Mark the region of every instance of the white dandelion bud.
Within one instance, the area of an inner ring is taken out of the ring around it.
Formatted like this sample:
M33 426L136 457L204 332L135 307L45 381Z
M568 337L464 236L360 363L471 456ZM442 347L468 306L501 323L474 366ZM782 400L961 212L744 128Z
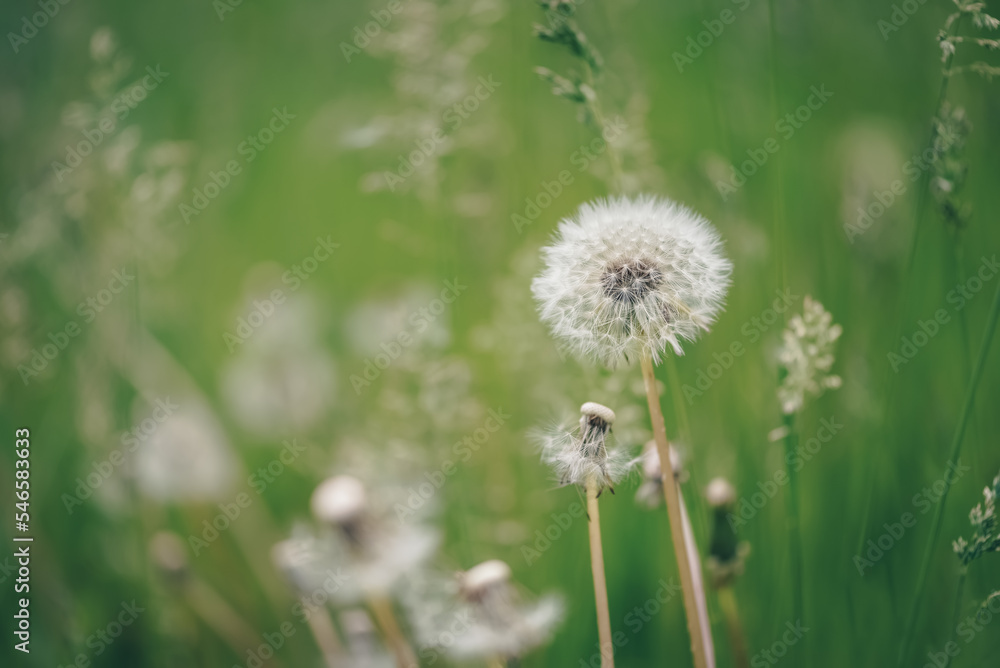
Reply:
M642 469L643 481L636 493L636 500L642 505L652 509L660 506L664 501L662 468L655 440L650 440L645 445L639 459ZM680 484L687 480L687 474L683 467L680 454L672 444L669 449L671 464L674 477Z
M583 204L574 218L561 221L555 241L543 250L545 268L531 285L542 319L560 342L579 357L591 358L612 367L630 363L645 354L657 362L668 345L678 355L684 354L679 341L694 340L716 320L730 282L731 264L722 254L722 241L709 222L696 213L670 200L646 196L634 199L616 198Z
M318 486L311 497L311 507L313 514L319 521L339 528L352 541L360 542L362 525L368 504L364 485L357 479L350 476L336 476L325 481Z
M726 478L717 477L711 480L705 491L705 496L708 503L713 509L726 509L732 507L736 501L736 491Z
M543 433L540 437L543 461L552 467L560 485L576 484L585 487L592 483L596 485L599 493L606 487L614 493L613 485L620 481L629 470L631 463L627 452L617 449L609 450L608 444L615 415L611 408L592 402L588 402L582 405L579 427L571 430L562 427Z
M801 410L807 397L817 397L827 389L838 389L842 383L840 377L829 373L835 360L833 352L835 343L842 333L841 325L832 324L832 317L818 301L806 295L802 315L793 317L783 335L783 344L778 357L785 374L777 393L784 413L791 414Z

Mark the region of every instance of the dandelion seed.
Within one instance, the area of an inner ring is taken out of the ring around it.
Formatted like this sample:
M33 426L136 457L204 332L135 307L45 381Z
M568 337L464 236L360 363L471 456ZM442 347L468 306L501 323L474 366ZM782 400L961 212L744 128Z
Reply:
M543 461L552 467L561 486L575 484L585 488L592 481L596 484L598 494L607 487L614 494L613 486L625 476L633 464L627 452L621 449L608 448L612 425L615 420L615 415L611 408L589 401L581 406L581 417L578 429L569 429L562 427L543 433L540 437Z
M835 343L842 333L841 325L832 324L832 316L824 309L822 304L807 296L804 301L804 314L793 317L783 335L784 341L778 358L786 375L778 389L778 395L784 414L790 414L800 411L808 397L818 397L827 389L838 389L842 383L840 377L829 373L835 360L833 352Z
M706 219L679 204L666 199L646 197L599 200L581 206L575 218L564 220L552 245L543 250L546 267L531 285L542 318L556 338L579 357L592 358L611 367L631 363L644 354L657 362L668 346L678 355L683 354L680 340L695 341L700 331L707 331L719 312L730 281L731 263L722 254L722 242Z

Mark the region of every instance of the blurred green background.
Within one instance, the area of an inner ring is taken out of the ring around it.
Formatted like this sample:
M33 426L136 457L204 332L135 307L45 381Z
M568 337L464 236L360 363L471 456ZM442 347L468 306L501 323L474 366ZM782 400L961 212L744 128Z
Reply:
M219 540L190 560L191 571L261 634L289 619L294 599L267 557L270 547L308 519L309 493L330 472L362 473L406 492L455 456L452 448L498 408L511 417L433 496L444 541L435 564L446 572L501 557L528 591L563 593L568 614L550 644L525 657L524 666L577 666L590 661L597 642L584 522L576 522L530 565L522 553L578 496L553 484L531 448L529 429L568 417L586 400L603 401L624 416L617 440L636 450L649 435L639 370L603 371L560 356L534 315L528 284L556 222L586 200L607 195L605 155L584 171L575 152L595 137L532 71L537 65L564 71L575 66L562 51L531 36L543 13L532 3L402 0L402 8L358 54L345 49L386 2L67 3L26 42L5 45L0 62L1 432L28 426L32 435L32 652L12 665L70 665L81 651L101 666L242 665L246 663L149 562L148 541L161 528L187 539L244 491L254 502ZM946 96L972 124L963 159L969 170L960 197L974 212L957 235L928 196L910 280L905 279L922 181L910 181L903 166L926 147L943 75L937 33L953 5L929 0L885 39L877 23L893 14L890 2L776 2L776 56L772 62L766 1L705 0L679 3L582 2L579 22L608 61L600 88L607 117L627 120L621 149L632 188L681 200L716 223L735 267L727 309L709 334L659 370L669 435L681 444L690 477L684 488L700 546L707 545L709 524L701 490L711 477L725 474L747 498L782 468L782 446L767 437L782 419L775 393L781 324L756 327L783 280L800 312L803 295L819 299L844 328L834 368L844 384L809 405L798 422L804 440L831 416L844 427L802 470L807 666L888 665L894 660L931 522L913 498L941 477L996 284L989 280L958 314L947 294L1000 248L997 95L993 84L970 72L953 77ZM676 572L664 513L636 506L637 475L601 502L612 626L628 638L615 654L620 667L691 662L679 597L634 633L625 617ZM999 352L986 365L961 459L969 467L949 496L910 665L922 665L949 640L959 565L949 541L970 533L967 514L999 469ZM792 618L783 490L739 531L752 550L736 588L751 656L773 645ZM153 429L162 452L144 457L145 442L71 513L64 499L168 395L180 403L186 423L168 430L176 415ZM53 169L150 66L168 73L61 182ZM918 520L862 577L853 561L859 547L908 512ZM963 619L1000 585L996 554L971 565L960 612ZM723 199L715 184L772 136L781 147L737 193ZM886 356L943 307L953 317L895 374ZM148 610L98 657L86 641L134 598ZM71 320L83 331L26 383L19 369ZM225 339L276 288L289 298L246 343ZM844 228L899 178L907 190L853 242ZM686 400L681 392L738 340L747 350L702 395ZM727 8L736 18L680 73L673 57ZM90 323L77 308L123 268L136 277ZM963 647L953 666L995 665L1000 636L991 628ZM258 494L248 479L294 439L309 446ZM787 139L774 123L807 101L813 85L834 95ZM312 639L300 631L277 654L274 665L321 665ZM564 169L573 181L521 231L513 221ZM400 331L415 340L367 385L354 380ZM182 211L231 160L240 169L187 225ZM0 455L5 541L13 534L13 447ZM294 116L250 162L240 144L270 124L276 108ZM430 139L432 154L392 191L384 175ZM0 11L4 32L20 33L35 3L7 2ZM466 118L446 111L475 93L480 77L500 83ZM410 317L433 303L448 279L468 287L438 315ZM719 664L732 665L718 606L710 593ZM319 238L340 245L308 274ZM962 44L956 63L991 58ZM6 630L13 575L2 571ZM304 266L300 288L283 274ZM870 481L874 489L868 525L864 506Z

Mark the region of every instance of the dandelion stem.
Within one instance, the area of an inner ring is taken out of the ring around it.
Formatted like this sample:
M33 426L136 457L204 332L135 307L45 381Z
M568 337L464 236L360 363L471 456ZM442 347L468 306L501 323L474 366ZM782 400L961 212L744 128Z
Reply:
M597 498L598 490L596 482L592 477L588 482L586 488L588 515L588 524L591 558L591 562L594 585L602 668L614 668L613 646L610 622L610 616L601 535L599 511Z
M733 665L737 668L749 668L749 663L746 642L739 614L735 595L731 586L724 586L718 590L718 600L724 616L733 658Z
M786 413L783 420L786 433L784 440L785 448L786 473L789 481L789 487L786 494L786 526L789 537L793 595L793 616L799 622L805 626L803 561L801 535L801 524L799 508L799 485L798 474L791 462L795 460L798 437L795 428L795 413ZM799 643L794 651L801 656L804 643ZM806 665L801 660L798 665Z
M318 647L322 652L325 664L330 668L337 668L337 657L340 652L341 648L334 625L326 608L313 607L310 614L306 616L307 623ZM303 599L303 605L308 603Z
M661 464L664 496L668 512L668 516L673 546L683 590L683 597L695 668L704 668L708 666L706 649L698 611L695 590L683 528L679 492L674 478L663 416L654 371L652 359L647 355L642 355L641 364L654 437Z
M376 620L395 659L398 668L418 668L419 663L412 649L403 634L392 607L391 601L381 596L374 596L369 599L369 605Z
M209 585L201 580L195 579L186 586L185 599L190 607L238 656L242 656L247 648L254 646L259 642L259 638L251 625L247 622L234 610L230 604Z
M969 418L973 410L977 387L982 376L1000 313L1000 284L998 286L986 326L976 364L971 377L958 423L952 441L943 479L945 486L934 512L930 535L922 558L915 589L916 593L905 627L897 661L897 667L901 668L908 657L914 633L926 591L927 579L935 547L940 533L944 510L951 484L948 474L951 467L957 464Z

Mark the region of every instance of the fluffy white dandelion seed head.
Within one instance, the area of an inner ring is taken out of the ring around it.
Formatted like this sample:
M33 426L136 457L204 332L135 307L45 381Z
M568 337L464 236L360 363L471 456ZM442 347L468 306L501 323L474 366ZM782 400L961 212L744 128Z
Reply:
M794 413L802 409L808 396L820 396L826 389L840 388L841 378L830 373L835 360L833 352L836 341L842 334L842 326L832 323L832 315L825 310L822 304L807 295L804 300L803 313L792 318L783 334L783 344L779 355L780 363L787 373L777 393L785 414Z
M693 341L716 320L729 285L732 265L722 254L722 242L711 224L698 214L671 200L648 196L632 199L621 197L583 204L574 218L562 221L553 244L542 250L546 267L531 285L542 318L557 339L579 357L591 358L612 367L630 363L643 354L657 361L669 345L677 355L683 354L681 340Z
M322 522L334 525L342 525L358 520L364 513L368 505L366 492L363 483L354 477L342 475L327 479L316 488L311 499L311 508L314 516Z
M559 426L538 434L537 438L541 446L542 460L553 468L560 485L576 484L585 487L593 482L600 491L607 487L613 492L613 486L625 476L634 463L625 450L608 447L615 415L611 408L592 402L582 404L579 426L575 429Z
M736 501L736 491L729 481L721 477L716 477L709 482L705 492L706 499L713 508L727 507L733 505Z

